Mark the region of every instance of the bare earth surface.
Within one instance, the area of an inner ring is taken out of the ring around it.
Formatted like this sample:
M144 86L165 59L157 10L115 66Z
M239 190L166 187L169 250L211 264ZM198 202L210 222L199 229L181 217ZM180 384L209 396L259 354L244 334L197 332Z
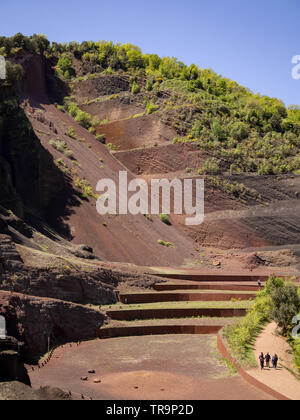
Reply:
M292 359L291 350L286 340L276 334L276 324L271 322L265 329L258 338L255 347L255 354L257 361L261 352L265 354L268 352L272 355L276 353L279 357L279 365L277 370L264 368L263 372L259 369L247 371L248 373L257 379L280 393L293 400L300 400L300 381L295 378L288 370L282 367L292 368Z
M146 400L175 400L179 399L214 400L218 399L225 400L271 400L269 396L249 385L238 376L233 376L226 367L222 364L217 351L215 335L185 335L179 336L170 335L168 336L153 336L121 338L105 340L99 340L83 343L79 346L61 348L56 351L51 361L46 367L31 373L31 380L34 388L38 388L43 385L59 386L65 390L97 399L106 399L110 400L121 399ZM95 374L88 374L89 369L95 369ZM81 377L88 377L88 381L81 381ZM100 379L101 383L94 383L94 379Z

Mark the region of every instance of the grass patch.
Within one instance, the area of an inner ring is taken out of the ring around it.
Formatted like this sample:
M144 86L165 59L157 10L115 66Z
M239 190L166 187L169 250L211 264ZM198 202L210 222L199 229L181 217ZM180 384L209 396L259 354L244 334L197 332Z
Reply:
M174 244L173 244L170 242L166 242L162 240L158 240L158 242L157 240L158 244L164 246L164 247L175 248Z
M237 368L228 360L225 358L221 357L220 360L221 365L225 366L228 370L231 375L236 375L238 372Z
M203 301L195 302L188 301L184 302L173 302L160 302L140 304L136 304L120 305L120 303L113 305L106 305L107 310L109 307L122 310L132 310L155 309L185 309L189 308L196 309L249 309L253 306L253 301L238 301L234 302L228 301L223 301L201 302Z

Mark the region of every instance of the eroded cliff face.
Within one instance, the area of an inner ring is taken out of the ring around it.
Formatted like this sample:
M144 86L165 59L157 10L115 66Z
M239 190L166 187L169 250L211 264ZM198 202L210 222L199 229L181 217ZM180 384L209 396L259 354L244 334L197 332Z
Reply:
M21 360L20 354L21 344L15 338L11 337L7 337L4 339L0 339L0 377L8 381L15 380L22 382L27 385L30 385L30 380L28 376L27 372Z
M15 95L3 97L0 91L0 204L6 208L12 210L18 217L26 219L26 213L36 213L42 217L46 210L55 196L61 189L63 185L63 179L62 174L54 164L52 156L42 147L31 126Z
M48 342L51 347L70 341L86 340L96 338L99 329L103 324L105 320L105 315L98 311L81 305L78 305L54 299L40 298L2 291L0 291L0 315L4 316L6 320L8 333L22 343L24 343L23 356L26 361L34 361L35 358L46 353L48 348Z
M30 215L37 217L44 218L48 208L55 197L63 188L65 181L62 173L56 166L50 153L42 146L31 125L23 109L26 105L33 101L37 104L49 102L49 97L54 101L56 93L59 89L55 84L55 79L51 70L51 63L48 63L44 57L30 54L22 54L14 60L14 64L20 64L23 68L24 74L21 80L16 82L14 86L0 86L0 205L12 211L19 217L25 220Z

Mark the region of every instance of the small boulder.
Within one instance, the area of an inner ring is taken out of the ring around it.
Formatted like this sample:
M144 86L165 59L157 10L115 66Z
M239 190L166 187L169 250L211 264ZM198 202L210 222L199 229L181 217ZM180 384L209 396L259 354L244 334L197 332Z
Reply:
M221 262L219 261L213 261L213 266L218 267L222 266L221 265Z

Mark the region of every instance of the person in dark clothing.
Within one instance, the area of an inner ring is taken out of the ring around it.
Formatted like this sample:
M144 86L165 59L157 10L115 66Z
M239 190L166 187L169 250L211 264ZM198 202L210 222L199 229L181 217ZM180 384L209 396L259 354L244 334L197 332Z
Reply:
M261 369L262 371L264 368L264 366L265 358L263 353L262 352L259 358Z
M272 359L272 364L274 369L277 369L278 362L279 358L278 358L277 354L275 354Z
M267 368L270 368L270 365L271 357L269 353L267 353L265 357L266 365Z

